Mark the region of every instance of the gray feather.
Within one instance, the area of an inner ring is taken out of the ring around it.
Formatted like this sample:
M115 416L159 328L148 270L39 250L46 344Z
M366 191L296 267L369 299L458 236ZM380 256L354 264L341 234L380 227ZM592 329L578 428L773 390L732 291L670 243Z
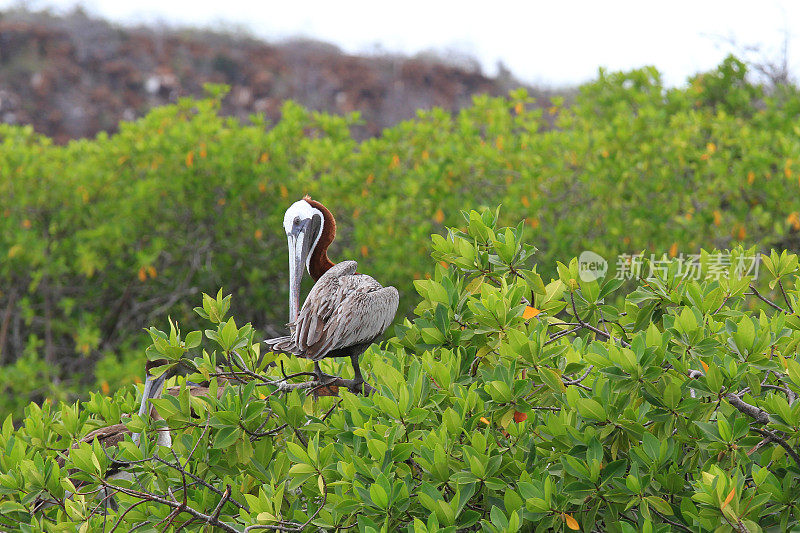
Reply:
M356 261L343 261L330 269L316 282L305 301L296 321L290 324L291 335L265 341L273 350L293 353L301 357L317 360L325 358L330 352L355 345L371 342L384 333L395 317L399 301L398 291L393 287L384 287L370 276L356 273L357 265Z

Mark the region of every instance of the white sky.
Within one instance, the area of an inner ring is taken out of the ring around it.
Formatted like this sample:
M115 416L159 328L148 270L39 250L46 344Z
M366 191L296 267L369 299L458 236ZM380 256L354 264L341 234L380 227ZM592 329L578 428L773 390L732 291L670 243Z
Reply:
M350 53L371 53L377 49L411 55L423 51L455 52L478 59L486 73L495 74L497 61L502 61L517 77L527 82L550 86L574 84L593 79L601 66L614 70L625 70L645 65L656 65L670 85L682 85L691 74L715 67L728 52L738 49L727 42L734 39L740 50L746 46L760 46L761 52L751 57L778 61L787 36L790 70L796 79L800 72L800 0L751 0L595 1L411 0L389 3L376 0L217 0L35 0L22 3L33 9L49 7L60 13L80 4L89 12L120 23L160 22L180 26L241 27L270 42L300 36L331 42ZM19 0L0 0L0 9L20 4Z

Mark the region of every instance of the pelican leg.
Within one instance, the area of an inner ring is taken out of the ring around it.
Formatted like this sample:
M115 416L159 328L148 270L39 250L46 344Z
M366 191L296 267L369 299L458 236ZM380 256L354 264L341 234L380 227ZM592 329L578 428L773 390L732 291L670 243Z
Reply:
M364 346L351 352L350 357L354 372L354 380L344 380L347 384L348 389L355 394L371 394L375 389L365 381L361 372L359 362L359 357L366 349L367 345Z
M360 353L353 353L351 356L351 360L354 372L353 386L358 386L365 382L364 381L361 371L360 372L359 359Z

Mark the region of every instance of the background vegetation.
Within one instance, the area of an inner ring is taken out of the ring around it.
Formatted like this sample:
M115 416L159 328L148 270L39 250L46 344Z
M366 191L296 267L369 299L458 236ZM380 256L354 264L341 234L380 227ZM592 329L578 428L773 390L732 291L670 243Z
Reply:
M384 131L380 137L357 142L350 133L358 117L315 113L288 102L276 124L253 115L248 123L219 115L223 87L209 87L209 97L158 108L139 121L121 124L119 134L57 146L28 127L0 126L0 385L3 389L0 413L14 412L31 401L72 399L89 388L109 392L139 378L145 327L169 314L187 328L197 323L190 307L201 291L214 292L222 285L234 295L234 313L267 335L281 330L286 314L285 239L280 228L285 207L307 192L327 204L340 222L332 257L357 259L363 270L400 289L403 315L413 307L410 281L431 274L429 235L459 222L461 207L502 205L502 222L526 221L527 237L539 247L543 276L554 275L554 263L589 248L614 262L617 253L645 251L673 255L696 253L701 246L729 247L741 242L760 248L796 249L800 241L800 136L797 129L800 96L794 87L781 87L769 93L747 81L745 65L731 57L716 70L691 80L687 88L666 89L653 69L601 75L582 88L574 105L537 109L523 90L504 98L481 97L455 115L436 109Z

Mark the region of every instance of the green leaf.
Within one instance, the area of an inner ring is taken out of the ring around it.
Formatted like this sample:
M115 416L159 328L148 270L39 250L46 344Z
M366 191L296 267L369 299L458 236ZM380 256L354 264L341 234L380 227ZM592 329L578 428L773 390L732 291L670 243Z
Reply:
M578 413L585 418L600 421L606 420L607 416L605 410L601 404L595 400L590 398L580 398L577 403Z

